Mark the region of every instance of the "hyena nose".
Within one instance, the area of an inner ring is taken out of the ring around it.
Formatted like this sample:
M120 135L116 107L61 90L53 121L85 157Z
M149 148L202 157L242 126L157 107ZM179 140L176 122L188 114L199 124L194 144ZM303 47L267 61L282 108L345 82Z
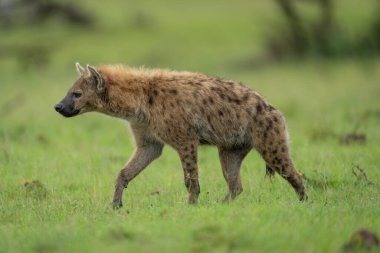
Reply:
M60 103L59 103L55 105L54 108L57 112L61 112L63 109L63 105Z

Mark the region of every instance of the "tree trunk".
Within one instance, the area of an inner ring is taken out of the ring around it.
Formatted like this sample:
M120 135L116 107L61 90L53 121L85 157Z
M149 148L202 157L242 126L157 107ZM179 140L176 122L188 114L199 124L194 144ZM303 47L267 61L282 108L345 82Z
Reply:
M292 4L291 0L276 0L276 1L281 9L288 23L290 30L292 34L292 38L294 45L294 49L296 53L301 55L305 53L307 46L307 35L305 30L302 25L302 22L295 8L294 4Z

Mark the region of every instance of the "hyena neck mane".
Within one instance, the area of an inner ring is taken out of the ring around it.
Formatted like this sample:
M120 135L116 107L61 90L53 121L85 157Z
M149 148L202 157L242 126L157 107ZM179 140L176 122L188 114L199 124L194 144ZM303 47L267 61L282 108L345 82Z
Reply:
M97 109L100 112L112 116L128 120L129 121L147 121L149 118L149 102L150 94L162 83L176 78L174 77L193 74L188 72L179 72L162 69L147 69L142 67L138 68L134 68L122 65L104 65L97 67L97 70L102 76L106 84L106 89L102 101Z

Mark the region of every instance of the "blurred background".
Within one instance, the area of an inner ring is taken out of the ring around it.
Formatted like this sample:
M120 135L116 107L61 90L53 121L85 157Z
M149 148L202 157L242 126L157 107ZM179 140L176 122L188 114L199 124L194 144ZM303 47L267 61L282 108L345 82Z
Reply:
M376 0L353 1L333 0L310 0L230 1L165 1L158 3L154 1L128 1L114 0L105 2L44 0L0 0L1 64L24 71L55 67L68 68L74 61L89 62L93 64L119 62L134 65L144 65L152 67L166 67L213 72L226 71L232 72L241 69L255 70L259 67L266 67L281 61L292 59L302 60L309 59L319 59L376 58L380 50L380 2Z
M246 61L260 65L267 61L296 57L323 57L327 58L374 57L379 53L380 29L380 3L376 0L353 1L331 0L284 0L260 1L193 1L164 1L160 3L153 1L122 1L115 0L107 2L43 0L0 0L0 19L2 34L1 54L3 62L15 64L15 59L19 67L44 67L60 62L63 66L75 59L96 62L122 61L137 65L142 64L156 66L190 67L194 65L182 62L197 62L198 68L203 69L210 65L219 67L225 63L237 61L245 55ZM219 51L217 64L211 61Z
M290 125L304 131L312 139L336 137L343 132L364 132L362 119L378 114L378 98L380 38L380 0L288 0L248 1L244 0L198 1L155 1L151 0L137 1L112 0L108 1L10 0L0 0L0 83L2 87L0 109L0 115L5 119L32 123L43 117L53 121L60 120L51 109L53 104L61 98L76 78L74 63L98 65L116 63L153 68L165 68L194 71L241 81L262 93L290 119ZM349 120L342 122L342 114ZM361 141L363 136L353 136ZM316 129L315 122L318 122L320 129Z

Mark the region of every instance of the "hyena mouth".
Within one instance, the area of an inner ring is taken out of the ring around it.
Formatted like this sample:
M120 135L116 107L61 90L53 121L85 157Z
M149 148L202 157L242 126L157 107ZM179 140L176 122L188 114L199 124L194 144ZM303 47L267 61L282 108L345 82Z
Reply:
M63 116L67 118L69 118L79 114L80 113L80 109L66 110L64 108L59 110L58 111L56 107L56 111Z
M79 114L80 110L78 109L70 111L69 112L64 110L59 112L59 113L65 117L67 117L67 118L75 116Z
M82 109L74 109L73 106L66 106L62 103L60 102L54 106L54 109L59 113L65 117L71 117L76 115L80 113Z

